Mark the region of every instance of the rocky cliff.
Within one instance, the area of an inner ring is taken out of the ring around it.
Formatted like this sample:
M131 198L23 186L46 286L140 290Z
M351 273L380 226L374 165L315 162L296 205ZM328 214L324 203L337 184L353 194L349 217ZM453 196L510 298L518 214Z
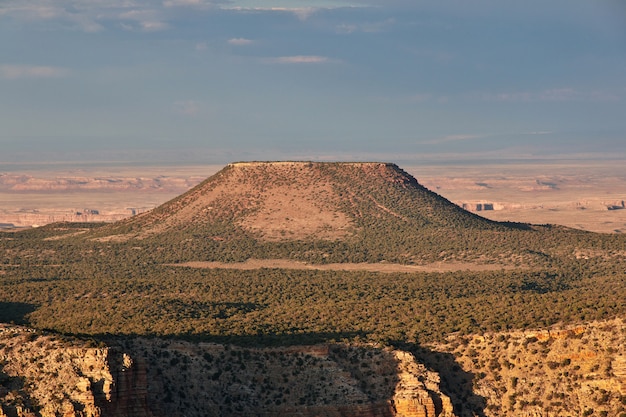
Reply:
M484 411L484 416L554 417L595 416L626 417L626 326L623 320L617 319L576 326L523 332L493 333L476 336L450 338L447 344L434 347L438 352L449 352L461 368L461 373L451 367L439 367L441 376L451 388L449 394L457 398L463 390L463 382L457 377L462 373L471 374L471 389L475 396L486 404ZM432 358L422 358L437 367Z
M111 415L122 417L128 416L149 417L153 416L147 405L147 383L145 367L118 349L103 346L95 347L93 343L52 335L45 335L23 327L2 325L0 329L0 416L68 416L97 417Z
M273 348L249 348L207 343L192 343L172 340L127 338L108 345L37 332L18 326L3 325L0 329L0 416L19 417L77 416L86 417L234 416L417 417L490 416L539 417L572 416L626 416L626 326L621 319L556 329L451 337L447 343L426 348L415 347L414 352L366 345L361 346L337 344Z
M455 415L451 401L449 397L440 393L440 379L438 374L434 372L428 371L424 365L416 362L415 358L411 353L400 351L394 351L394 355L398 361L399 367L398 380L393 400L395 415L405 417L426 417L431 416L452 417Z
M453 416L450 399L438 388L439 378L436 373L417 363L411 353L368 346L350 346L341 344L257 349L214 344L193 344L177 341L162 341L157 345L150 339L127 339L123 347L148 363L148 379L156 382L151 388L152 402L161 401L161 411L170 416L204 416L208 415L263 416L394 417L416 417Z
M450 399L440 391L438 375L417 362L410 353L365 346L330 345L292 348L252 349L214 344L194 344L185 342L143 339L126 339L113 346L89 346L95 343L40 333L22 327L5 325L0 328L0 416L28 417L33 416L132 417L173 416L240 416L417 417L454 416Z

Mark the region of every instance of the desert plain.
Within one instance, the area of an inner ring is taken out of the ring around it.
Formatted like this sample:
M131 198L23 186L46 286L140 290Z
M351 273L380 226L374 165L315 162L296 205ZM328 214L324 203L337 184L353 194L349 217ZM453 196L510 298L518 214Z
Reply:
M624 207L626 196L626 174L623 161L542 161L541 162L452 166L406 167L407 171L417 178L421 184L452 201L456 204L491 220L543 224L556 224L589 231L607 233L626 233L626 211Z
M420 184L474 213L493 220L541 224L557 224L584 230L605 233L626 233L626 172L623 161L603 160L544 160L535 161L463 163L459 162L433 163L398 163L400 167L416 178ZM58 221L116 221L151 209L183 193L219 170L224 165L137 165L125 163L101 163L73 165L39 163L35 164L0 164L0 229L6 229L39 226Z

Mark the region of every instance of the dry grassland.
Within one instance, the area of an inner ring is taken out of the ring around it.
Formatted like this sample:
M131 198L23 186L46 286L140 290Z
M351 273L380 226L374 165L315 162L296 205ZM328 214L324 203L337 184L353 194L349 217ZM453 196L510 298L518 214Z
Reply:
M176 266L197 268L220 269L254 270L264 268L270 268L304 270L362 271L390 273L404 272L408 273L415 272L442 272L465 271L491 271L515 268L511 265L483 264L464 262L440 262L423 265L405 265L389 263L346 263L314 264L284 259L248 259L247 261L238 263L208 262L200 261L189 262L173 265Z

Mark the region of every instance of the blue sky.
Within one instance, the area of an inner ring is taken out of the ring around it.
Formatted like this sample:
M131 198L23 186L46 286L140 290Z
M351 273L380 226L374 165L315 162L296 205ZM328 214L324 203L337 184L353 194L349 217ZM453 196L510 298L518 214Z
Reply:
M626 157L626 2L564 0L538 1L301 0L0 0L0 162L27 160L133 159L208 162L254 159L364 159L389 160L576 157Z

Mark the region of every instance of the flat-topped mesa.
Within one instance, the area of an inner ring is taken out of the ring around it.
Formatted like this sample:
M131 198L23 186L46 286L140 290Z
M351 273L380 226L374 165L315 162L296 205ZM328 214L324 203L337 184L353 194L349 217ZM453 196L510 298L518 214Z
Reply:
M316 165L325 165L348 166L357 166L380 167L391 167L398 168L396 164L385 162L326 162L304 161L242 161L230 163L226 167L248 167L271 166L279 166L310 167Z
M373 181L384 181L414 186L421 187L415 178L393 163L372 161L362 162L325 162L303 161L243 161L228 164L220 173L232 172L243 173L248 177L261 181L275 181L292 183L308 181L319 182L328 182L338 189L349 185L352 181L366 179ZM247 181L241 177L240 181Z
M277 175L282 181L297 182L306 180L308 175L314 175L308 181L326 181L330 178L335 183L339 180L336 186L342 187L341 181L338 176L343 174L344 177L368 175L382 179L417 184L416 179L393 163L383 162L324 162L302 161L251 161L247 162L236 162L228 164L222 171L246 172L247 175L266 176L265 180L275 179Z
M417 180L393 163L377 162L249 161L232 163L184 194L149 212L102 229L109 236L116 235L115 239L147 238L167 234L194 239L203 238L218 241L233 239L253 239L257 241L346 241L351 239L361 241L360 233L376 234L384 246L399 233L423 233L429 228L445 229L454 227L493 228L494 223L467 212L420 185Z

